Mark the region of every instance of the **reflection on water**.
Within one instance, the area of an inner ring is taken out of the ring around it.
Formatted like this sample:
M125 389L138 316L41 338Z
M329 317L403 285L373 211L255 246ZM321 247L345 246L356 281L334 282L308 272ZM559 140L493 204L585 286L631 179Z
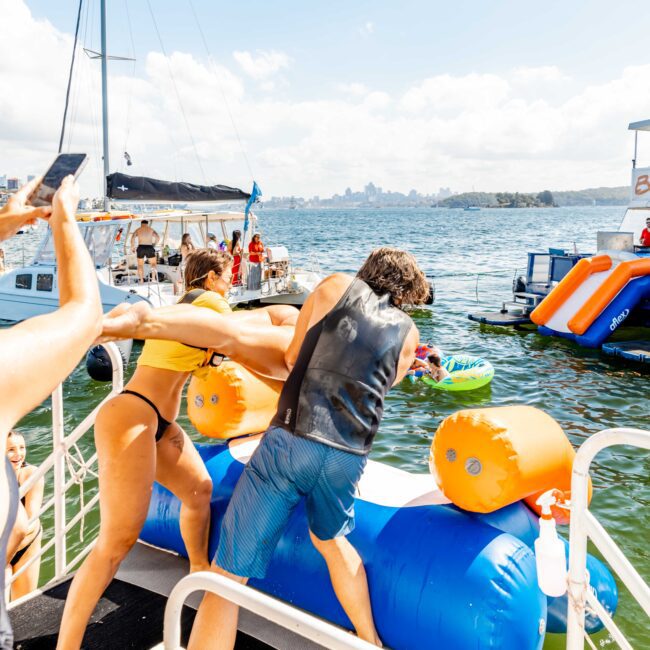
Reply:
M479 214L457 210L413 210L261 211L260 220L266 245L287 244L298 264L308 265L311 252L316 252L325 271L355 271L366 254L377 245L401 246L414 253L429 276L435 280L436 302L432 308L420 308L411 313L424 339L437 343L446 354L463 353L486 357L495 367L496 375L491 385L469 393L447 393L407 382L393 389L388 396L384 418L372 454L373 458L415 472L427 472L428 451L435 431L442 419L460 409L524 403L542 408L558 420L576 446L595 431L616 426L650 428L649 371L602 356L598 351L582 349L570 341L541 337L535 333L480 326L466 319L469 311L497 310L510 297L513 278L525 271L527 250L544 251L550 246L593 253L597 230L616 230L624 210L620 208L569 208L537 210L482 210ZM650 560L648 552L650 464L647 454L628 448L615 448L599 455L592 474L596 491L593 504L599 517L644 576L650 579ZM91 382L80 368L65 385L66 421L69 431L107 391L106 387ZM41 406L23 422L32 463L43 459L50 443L48 404ZM645 620L637 610L624 606L619 616L634 646L650 647ZM87 519L87 532L97 526L97 516ZM21 258L20 247L9 253L9 261ZM35 235L29 233L24 241L35 243ZM182 416L181 423L189 428L188 420ZM86 497L93 493L90 480ZM85 451L93 443L85 441Z

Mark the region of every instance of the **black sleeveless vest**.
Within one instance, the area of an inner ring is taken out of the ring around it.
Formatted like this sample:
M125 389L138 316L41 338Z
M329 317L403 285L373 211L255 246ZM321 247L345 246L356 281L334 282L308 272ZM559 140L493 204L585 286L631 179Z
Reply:
M384 396L395 380L398 362L405 338L412 326L410 318L391 304L389 295L377 296L363 280L355 278L343 296L331 311L307 332L295 365L286 382L280 397L278 411L272 423L297 435L315 440L329 446L360 455L368 454L383 414Z

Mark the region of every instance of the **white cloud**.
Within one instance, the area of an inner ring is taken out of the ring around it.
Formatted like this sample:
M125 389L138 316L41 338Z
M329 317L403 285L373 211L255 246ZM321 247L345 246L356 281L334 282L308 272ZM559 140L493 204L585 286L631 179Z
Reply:
M336 85L336 89L345 94L353 96L362 96L366 95L369 91L368 87L362 83L354 82L352 83L342 83Z
M504 74L444 74L414 81L398 96L359 82L321 88L322 95L306 101L270 93L282 81L280 71L290 64L285 55L240 53L257 76L224 66L210 67L190 54L175 51L168 58L154 51L147 55L142 75L131 79L128 64L110 64L111 169L170 179L217 182L249 188L251 178L241 151L242 145L265 195L328 195L372 181L388 190L434 192L437 188L533 191L627 184L631 142L626 130L628 122L650 116L650 65L629 66L609 79L588 86L565 82L566 73L552 66L516 69ZM12 90L0 93L0 172L26 176L44 169L56 152L72 39L45 22L34 20L20 0L5 0L0 28L0 88ZM72 95L71 148L91 153L91 163L82 177L84 193L98 194L101 186L99 63L80 56ZM135 165L125 169L122 154L126 147ZM231 125L231 114L235 120L242 144ZM184 114L179 105L177 94L182 98ZM192 140L201 162L202 174Z
M526 67L518 67L513 70L512 76L515 83L549 83L569 81L571 78L566 74L557 66L550 65L548 66Z
M254 54L248 51L236 51L232 54L234 58L246 74L254 79L259 80L264 79L277 73L291 64L291 58L285 53L273 50L268 52L259 50Z
M375 29L374 23L369 21L359 28L359 32L362 37L368 37L372 34L374 33Z

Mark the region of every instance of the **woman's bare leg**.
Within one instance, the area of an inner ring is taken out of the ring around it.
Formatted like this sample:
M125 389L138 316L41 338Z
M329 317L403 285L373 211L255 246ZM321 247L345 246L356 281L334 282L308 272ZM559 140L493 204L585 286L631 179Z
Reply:
M38 585L40 570L40 557L32 563L11 585L11 600L15 600L35 590ZM21 568L27 564L29 560L40 552L41 546L42 530L30 545L17 564L13 567L13 573L17 573Z
M212 492L212 481L201 458L189 437L177 423L173 423L167 430L157 446L156 480L162 484L181 500L180 527L190 561L190 571L208 570L210 565L208 557L208 540L210 517L210 503Z
M80 647L88 621L102 594L114 576L121 562L136 541L146 518L155 474L155 443L154 434L157 424L157 419L151 408L135 396L121 395L106 403L98 414L95 425L95 439L98 456L101 524L97 543L75 576L66 600L57 646L58 650L76 650Z

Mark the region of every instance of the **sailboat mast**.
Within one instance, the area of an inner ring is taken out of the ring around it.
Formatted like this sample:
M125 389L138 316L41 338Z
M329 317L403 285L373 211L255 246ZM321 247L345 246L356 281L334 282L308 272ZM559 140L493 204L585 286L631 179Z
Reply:
M109 174L110 170L109 159L108 109L107 69L107 63L108 57L106 39L106 0L101 0L101 54L102 76L102 113L103 135L103 154L104 184L103 188L104 194L104 210L109 212L110 206L110 201L107 195L107 182L106 178Z

